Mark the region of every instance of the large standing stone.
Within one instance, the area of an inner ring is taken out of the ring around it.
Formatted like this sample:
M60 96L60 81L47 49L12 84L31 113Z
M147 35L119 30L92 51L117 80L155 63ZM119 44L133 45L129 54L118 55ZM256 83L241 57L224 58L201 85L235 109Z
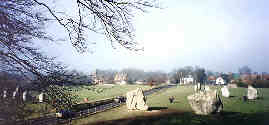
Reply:
M248 94L247 95L248 99L253 100L251 99L256 99L258 96L257 90L250 85L248 87Z
M12 98L15 99L16 97L17 91L14 91L13 94Z
M205 86L205 91L210 91L210 87L209 86Z
M22 98L23 96L23 101L26 101L27 97L27 91L24 91L23 94Z
M7 90L4 90L3 93L3 98L6 98L7 96Z
M43 102L44 94L45 93L42 93L38 95L39 102L42 103Z
M238 88L237 84L228 84L228 88Z
M13 93L13 97L11 98L15 99L19 91L19 87L16 87L16 89Z
M136 88L138 89L128 92L127 91L126 98L127 96L126 104L128 109L131 110L148 110L148 106L147 106L145 101L145 97L141 88Z
M231 96L230 95L230 93L227 86L223 86L225 87L221 88L222 96L227 97Z
M198 84L194 85L194 91L196 92L200 90L201 88L201 86L199 82Z
M197 85L194 85L194 91L197 92Z
M192 94L194 95L189 95L187 98L191 107L197 115L198 114L203 115L207 115L211 113L218 112L219 112L223 109L223 105L221 100L217 93L216 89L215 91L209 91L203 92L201 91L197 93Z

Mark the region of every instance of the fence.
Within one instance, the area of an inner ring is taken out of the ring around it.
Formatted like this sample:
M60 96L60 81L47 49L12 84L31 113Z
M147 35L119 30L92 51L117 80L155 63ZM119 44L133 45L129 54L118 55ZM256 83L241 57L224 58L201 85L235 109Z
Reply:
M90 115L94 115L94 114L118 107L122 105L123 104L125 104L125 100L123 99L124 101L116 101L116 99L120 99L117 97L113 97L115 98L111 98L99 100L95 102L88 103L89 106L85 109L74 112L72 112L72 117L65 119L57 118L55 114L48 114L44 117L37 118L33 119L29 119L24 121L19 121L15 124L18 125L51 125L62 124L70 122L71 120L78 119L86 117ZM145 96L149 95L161 90L161 89L168 88L172 87L172 85L168 85L166 86L162 86L148 90L144 91ZM123 96L121 96L121 98L126 98ZM84 105L83 103L82 105Z

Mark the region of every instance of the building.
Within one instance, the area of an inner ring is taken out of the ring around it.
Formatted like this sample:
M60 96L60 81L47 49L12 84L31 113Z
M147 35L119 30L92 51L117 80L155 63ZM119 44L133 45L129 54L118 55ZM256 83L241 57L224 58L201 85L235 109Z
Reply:
M134 83L138 84L145 84L145 81L141 80L139 80Z
M96 85L97 84L103 84L104 82L104 78L100 76L98 76L97 71L96 69L95 71L91 73L90 78L91 76L91 82Z
M215 84L216 82L216 77L212 75L208 77L207 82L210 84Z
M122 84L120 85L124 84L127 84L127 77L128 77L127 73L117 73L114 78L114 82L117 84Z
M218 77L216 80L216 84L218 85L222 85L227 84L226 79L225 81L222 77Z
M188 75L187 77L183 78L183 84L189 84L194 83L194 77L193 79L192 75Z

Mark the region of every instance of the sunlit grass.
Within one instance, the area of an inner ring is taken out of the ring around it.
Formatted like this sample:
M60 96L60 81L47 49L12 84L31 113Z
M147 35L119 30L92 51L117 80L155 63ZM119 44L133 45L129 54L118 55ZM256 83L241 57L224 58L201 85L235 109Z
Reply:
M144 90L152 88L150 86L140 85L104 85L91 86L83 85L81 86L70 86L71 89L76 90L75 93L77 95L78 95L80 102L84 102L83 101L84 98L88 98L89 102L97 101L97 100L114 97L116 96L125 95L127 91L133 90L139 87L143 89Z
M250 125L255 124L259 125L260 124L267 123L266 118L268 116L269 108L269 88L260 89L261 94L263 95L263 99L253 101L243 102L242 96L246 95L247 88L242 88L230 89L231 98L221 97L224 104L224 108L223 113L205 116L195 115L192 110L187 100L187 96L195 92L191 86L179 86L173 88L167 89L156 93L147 97L147 104L154 109L157 109L154 111L136 111L128 112L128 111L125 105L105 112L100 113L81 119L73 121L73 124L79 125L86 124L98 124L102 122L106 124L133 125L137 125L141 124L148 125L160 125L179 124L190 125L207 124L212 125L221 124L223 125L228 124L232 125L245 124ZM167 99L171 96L175 96L175 102L171 104ZM215 89L219 87L211 87L211 89Z
M68 87L72 90L77 90L72 92L74 92L78 95L80 103L83 103L83 99L86 98L88 98L89 102L93 102L97 100L114 97L116 96L125 95L127 91L133 90L139 87L143 89L144 90L152 88L150 86L142 85L116 85L112 86L108 85L102 85L92 86L84 85L80 85L78 86L66 86ZM43 116L48 113L54 113L55 111L55 109L51 106L49 104L43 103L34 103L28 102L24 107L24 109L25 119L42 117ZM33 94L37 96L39 94L36 92Z

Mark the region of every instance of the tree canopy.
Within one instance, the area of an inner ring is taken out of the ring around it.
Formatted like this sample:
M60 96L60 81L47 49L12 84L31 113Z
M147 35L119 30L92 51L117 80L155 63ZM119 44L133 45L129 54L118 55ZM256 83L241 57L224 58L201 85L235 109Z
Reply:
M240 67L238 70L240 74L250 74L251 73L251 69L247 66L242 66L244 67Z
M78 52L86 52L88 45L85 33L91 31L105 35L115 48L114 43L118 43L129 50L136 51L143 50L143 48L139 48L137 43L134 38L134 28L132 24L132 19L134 15L138 11L144 12L146 7L155 7L155 0L134 0L130 1L126 0L77 0L75 3L77 7L76 9L77 15L76 17L70 17L66 12L58 12L53 9L55 9L48 1L38 0L2 0L0 4L0 63L0 69L16 72L20 72L22 74L32 76L38 76L39 79L43 79L43 76L59 71L62 71L66 67L61 64L55 62L54 58L46 57L38 48L34 48L33 44L43 39L45 41L53 41L53 39L46 34L44 27L44 23L52 20L57 22L67 30L71 44L76 48ZM40 8L43 7L51 16L44 15L43 12L37 10L36 8ZM55 6L60 8L63 6Z

